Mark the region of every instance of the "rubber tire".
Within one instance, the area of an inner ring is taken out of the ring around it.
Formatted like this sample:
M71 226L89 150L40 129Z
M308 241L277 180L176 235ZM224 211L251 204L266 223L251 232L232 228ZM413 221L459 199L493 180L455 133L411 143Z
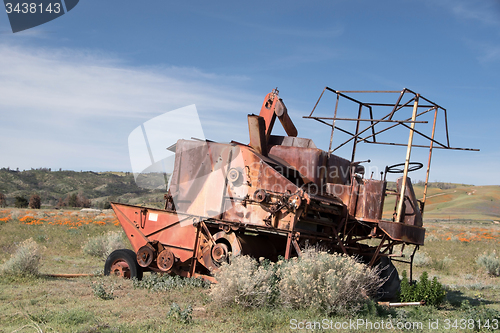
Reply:
M141 266L137 263L136 254L134 251L127 249L120 249L114 251L110 254L106 260L104 267L104 275L109 277L110 273L111 267L113 263L120 259L124 261L128 264L130 271L130 277L133 278L135 277L139 280L141 280L143 276L143 271Z
M390 301L397 300L398 293L400 292L400 282L399 275L396 268L392 262L390 258L382 257L379 263L379 266L382 271L380 273L380 278L387 279L385 283L379 288L378 293L378 299L382 301Z

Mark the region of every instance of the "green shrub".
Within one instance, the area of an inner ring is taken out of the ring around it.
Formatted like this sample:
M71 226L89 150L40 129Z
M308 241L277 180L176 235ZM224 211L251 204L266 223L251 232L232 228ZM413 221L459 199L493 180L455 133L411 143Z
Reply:
M91 287L95 296L98 298L105 300L110 300L114 299L114 287L112 284L110 287L110 292L106 291L106 286L105 286L103 281L96 281L91 284Z
M369 296L375 295L382 282L376 269L370 269L365 265L348 256L329 253L312 249L306 249L300 258L295 258L274 263L264 260L259 262L247 256L233 257L230 265L224 263L215 275L218 283L212 286L211 294L215 302L226 305L236 303L244 306L255 307L276 305L296 309L310 309L329 314L350 314L359 311L365 303L369 301Z
M146 289L158 292L163 291L167 291L172 289L189 287L202 288L206 288L210 286L210 282L201 279L193 278L187 278L181 277L176 275L174 276L158 274L153 274L144 276L142 280L138 280L135 278L132 280L134 289Z
M495 323L500 322L500 311L492 308L488 308L483 305L479 306L471 306L469 300L464 300L461 304L460 308L463 312L463 318L470 318L474 319L476 323L481 323L482 327L482 331L494 331ZM479 331L479 326L474 324L474 331ZM484 327L487 322L488 326Z
M437 277L434 277L432 281L429 281L428 277L428 273L424 271L420 277L420 279L417 283L416 281L411 284L408 280L407 276L406 271L403 271L402 275L400 297L400 302L412 302L425 301L425 305L434 305L436 306L442 303L446 295L446 291L440 282L438 282Z
M15 275L38 275L38 271L39 269L41 256L40 255L40 250L38 245L31 237L20 244L17 249L15 253L12 254L9 260L2 265L1 270L2 274Z
M24 197L20 196L16 196L15 198L15 202L14 204L15 208L27 208L29 204L28 200Z
M486 270L488 274L495 276L500 276L500 260L498 256L496 255L496 251L492 251L494 252L488 253L486 252L479 256L476 261L477 264L482 267Z
M191 305L188 305L183 311L181 308L178 304L174 302L171 306L170 310L167 314L167 318L174 318L184 324L188 324L192 322L192 309Z
M106 234L90 238L83 246L82 249L84 253L93 256L97 257L106 258L109 254L115 250L125 248L126 246L123 240L123 234L124 233L120 232L111 231Z

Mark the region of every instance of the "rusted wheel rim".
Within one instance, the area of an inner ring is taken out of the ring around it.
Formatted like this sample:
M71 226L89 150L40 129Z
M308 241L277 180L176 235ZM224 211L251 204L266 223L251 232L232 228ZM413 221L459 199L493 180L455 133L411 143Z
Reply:
M168 249L166 249L161 252L160 253L157 258L157 265L160 270L165 271L169 271L173 266L175 262L175 257L173 253Z
M138 264L142 267L147 267L153 262L154 258L154 252L151 248L147 246L142 246L137 253L137 260Z
M130 278L131 275L130 268L127 262L123 260L116 260L111 266L110 271L110 275L118 276L124 278Z
M227 261L227 256L229 251L227 245L223 243L218 243L212 248L212 252L211 252L213 260L218 263L221 264L222 262Z

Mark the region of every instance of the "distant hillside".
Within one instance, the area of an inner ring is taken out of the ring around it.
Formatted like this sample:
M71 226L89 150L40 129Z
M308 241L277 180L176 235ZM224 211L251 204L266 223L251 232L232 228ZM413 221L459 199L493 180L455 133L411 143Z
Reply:
M13 205L15 196L24 196L27 200L34 193L40 195L43 206L55 206L60 198L65 198L71 194L81 194L90 199L94 207L102 206L104 202L111 200L129 203L163 202L163 198L164 190L148 190L139 188L136 184L132 173L114 172L106 172L98 173L90 171L81 172L71 171L51 171L48 169L41 169L21 171L8 170L4 168L0 170L0 193L4 193L7 198L7 205Z
M500 186L479 186L455 184L431 183L427 193L427 201L425 206L424 219L452 219L475 220L500 220ZM392 216L396 199L392 196L387 196L384 208L384 217ZM424 189L423 185L413 185L417 199L422 199Z
M92 206L102 208L104 204L110 200L133 204L146 204L162 208L165 190L148 190L138 187L135 182L133 174L122 172L105 172L99 173L88 171L84 172L68 171L51 171L47 169L20 171L9 170L0 168L0 193L6 194L8 205L13 206L15 196L24 196L27 200L34 192L41 196L43 206L55 206L61 198L65 198L71 194L82 194L91 200ZM424 217L426 219L500 220L500 186L478 186L459 184L437 183L430 183ZM384 218L392 218L395 202L395 196L388 196L385 201L384 212ZM424 186L415 183L414 188L418 200L422 199ZM395 183L389 183L387 188L395 188Z

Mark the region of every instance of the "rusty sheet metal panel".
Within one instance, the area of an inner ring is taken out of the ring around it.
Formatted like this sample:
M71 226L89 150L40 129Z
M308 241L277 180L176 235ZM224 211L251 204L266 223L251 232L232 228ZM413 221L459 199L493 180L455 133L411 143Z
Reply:
M272 146L269 153L271 157L276 156L284 160L298 171L303 177L307 179L305 182L311 181L321 188L327 172L327 154L322 150L314 148L291 147L281 146Z
M317 148L312 139L303 138L299 137L281 136L271 135L268 141L268 146L278 145L283 146L293 147L312 148Z
M378 225L391 239L419 245L424 245L425 232L425 228L420 227L396 222L380 220L378 223Z
M404 205L405 208L404 213L404 223L409 225L413 225L421 227L423 224L423 220L422 215L420 211L420 206L417 200L411 183L411 179L407 176ZM401 193L401 189L402 183L403 178L401 177L397 179L397 187L398 193Z
M234 160L231 164L230 175L223 204L223 219L228 221L254 225L288 229L295 219L294 214L289 213L288 210L280 208L278 202L283 194L290 193L295 193L299 191L297 186L279 172L286 170L283 168L277 170L266 163L248 147L242 146L240 148L242 158ZM233 172L235 176L231 176Z
M350 161L333 154L328 157L328 171L326 181L327 183L331 183L344 185L348 184L350 177Z
M241 158L239 147L234 145L200 141L180 140L177 143L175 163L175 168L176 172L172 175L172 181L170 187L170 191L177 211L199 216L214 217L220 217L226 186L227 173L235 159Z
M116 203L112 203L112 207L128 238L135 252L145 245L149 242L157 241L163 245L167 245L181 262L187 261L192 257L196 238L197 230L193 223L192 217L167 211Z
M350 204L351 192L351 186L349 185L344 185L328 183L325 187L325 190L327 194L338 198L342 201L344 205L348 206Z
M274 111L276 104L279 98L273 89L273 92L267 94L263 102L259 115L264 118L266 126L266 138L269 139L272 130L276 119L276 115Z
M254 115L248 115L248 122L250 142L250 146L254 149L260 154L267 156L268 150L266 134L265 121L263 117Z
M365 179L359 189L357 204L356 209L356 218L363 219L381 219L383 210L385 195L386 182L382 181Z

